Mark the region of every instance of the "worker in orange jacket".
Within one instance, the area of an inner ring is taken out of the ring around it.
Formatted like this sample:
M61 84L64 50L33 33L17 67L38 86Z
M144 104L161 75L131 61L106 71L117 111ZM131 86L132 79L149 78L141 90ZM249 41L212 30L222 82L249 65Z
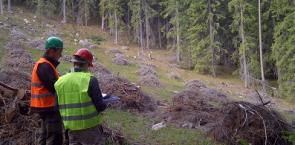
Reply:
M58 80L59 76L56 68L59 64L59 58L61 57L63 48L63 42L60 38L56 37L49 37L46 42L45 47L46 51L44 55L37 61L33 69L32 74L31 94L31 98L30 105L32 113L38 113L40 116L42 121L41 128L41 136L39 140L39 145L62 145L63 141L62 127L62 123L60 115L58 111L56 99L56 92L54 87L54 83Z

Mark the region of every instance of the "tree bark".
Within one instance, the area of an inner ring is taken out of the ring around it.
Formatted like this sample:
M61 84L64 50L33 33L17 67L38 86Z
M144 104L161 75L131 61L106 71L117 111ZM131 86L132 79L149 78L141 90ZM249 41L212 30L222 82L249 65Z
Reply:
M211 49L212 53L211 51L212 55L212 59L211 61L212 73L213 77L216 77L215 66L215 57L214 42L213 26L213 14L211 8L211 0L208 0L208 4L209 18L209 28L210 42L209 49Z
M176 2L176 34L177 32L176 41L177 48L176 52L177 51L176 53L177 61L179 64L180 60L180 28L179 19L179 15L178 2Z
M104 30L105 26L105 17L103 12L101 24L101 29Z
M87 1L85 0L84 3L84 14L85 22L85 26L88 26L88 17L87 10L88 12L87 5Z
M128 38L128 45L130 43L131 37L131 30L130 17L130 8L128 5L127 12L127 24ZM131 0L128 2L130 3ZM136 36L135 34L134 36Z
M12 12L11 9L11 0L8 0L8 8L7 6L8 12Z
M242 44L242 62L243 68L244 80L244 84L247 89L249 86L249 75L247 63L246 58L246 43L244 31L244 10L245 6L242 4L239 6L241 7L240 16L240 33L242 42L241 46Z
M3 0L0 0L0 14L3 15Z
M158 27L158 36L159 44L159 48L162 49L162 43L161 34L160 21L160 13L159 11L158 18L158 23L157 21Z
M66 16L66 0L63 0L63 19L62 23L67 23Z
M145 14L145 21L146 35L146 49L150 49L150 43L149 40L150 42L149 38L150 36L149 23L148 8L147 9L148 5L146 1L145 2L145 6L144 10Z
M259 23L259 43L260 53L260 57L261 73L262 85L264 92L265 90L265 83L264 85L265 81L264 70L263 59L263 55L262 40L262 35L261 20L261 2L262 1L258 0L258 15L259 19L258 17Z
M117 12L116 9L114 13L115 23L115 44L118 44L118 23Z
M138 10L140 10L139 14L140 12L139 16L140 30L140 41L142 52L144 47L143 40L143 31L142 18L142 13L141 6L142 8L141 4L141 0L140 2L140 9Z

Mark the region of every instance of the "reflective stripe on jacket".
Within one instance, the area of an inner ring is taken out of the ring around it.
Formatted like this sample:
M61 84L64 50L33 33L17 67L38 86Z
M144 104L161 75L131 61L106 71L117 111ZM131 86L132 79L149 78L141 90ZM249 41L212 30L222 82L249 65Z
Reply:
M46 59L44 58L40 58L36 63L33 69L32 74L31 93L31 99L30 106L34 108L44 108L53 107L57 104L54 103L56 103L54 94L51 93L42 83L37 74L37 71L39 64L44 63L46 63L50 65L54 71L57 78L59 77L59 75L56 69L52 63Z
M65 129L74 130L81 130L89 128L96 126L100 123L101 118L94 105L91 98L88 94L89 82L90 82L91 74L86 72L71 72L59 78L55 85L55 89L58 97L58 101L59 109L64 125Z

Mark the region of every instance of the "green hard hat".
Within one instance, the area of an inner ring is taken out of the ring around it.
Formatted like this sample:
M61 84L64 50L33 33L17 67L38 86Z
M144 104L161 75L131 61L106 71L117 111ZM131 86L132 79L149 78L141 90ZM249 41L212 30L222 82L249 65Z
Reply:
M58 37L50 37L46 40L45 47L46 50L50 48L57 48L62 49L63 47L63 41Z

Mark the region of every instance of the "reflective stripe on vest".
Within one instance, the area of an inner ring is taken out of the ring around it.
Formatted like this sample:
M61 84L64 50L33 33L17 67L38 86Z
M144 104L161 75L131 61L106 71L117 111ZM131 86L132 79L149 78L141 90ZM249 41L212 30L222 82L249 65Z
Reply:
M59 76L57 71L53 64L44 58L40 58L36 63L34 66L32 73L31 93L31 99L30 106L36 108L41 108L54 107L55 105L55 97L42 83L40 79L37 74L37 71L39 64L44 63L46 63L50 65L54 71L56 77L58 78Z
M90 128L95 126L100 123L101 117L97 111L91 99L88 94L88 89L91 76L90 73L82 72L71 72L59 78L55 85L56 93L57 91L59 109L64 125L65 129L74 130L80 130Z

